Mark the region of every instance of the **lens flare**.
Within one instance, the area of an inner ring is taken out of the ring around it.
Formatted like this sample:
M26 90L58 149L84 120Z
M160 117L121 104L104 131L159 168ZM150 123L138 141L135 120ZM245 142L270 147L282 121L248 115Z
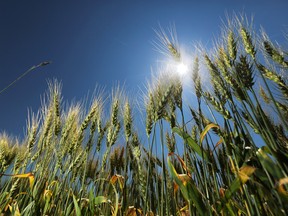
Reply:
M188 69L187 65L186 65L183 63L179 63L177 66L177 72L181 75L183 75L187 73Z

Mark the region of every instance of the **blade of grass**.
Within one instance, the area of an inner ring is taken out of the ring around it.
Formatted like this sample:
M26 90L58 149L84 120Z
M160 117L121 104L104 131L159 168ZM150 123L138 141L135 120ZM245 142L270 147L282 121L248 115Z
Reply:
M201 148L196 142L196 141L192 139L192 137L181 129L177 127L174 127L172 130L173 132L178 134L178 135L183 138L182 139L186 140L187 144L203 159L206 160L208 160L208 155L205 149Z

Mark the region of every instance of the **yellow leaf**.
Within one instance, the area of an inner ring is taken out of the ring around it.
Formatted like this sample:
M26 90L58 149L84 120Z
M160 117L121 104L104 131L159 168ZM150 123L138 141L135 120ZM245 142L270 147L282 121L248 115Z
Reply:
M242 184L244 184L249 180L251 175L255 172L256 168L251 166L245 165L247 166L243 166L239 169L238 174L240 181L241 179Z
M29 181L30 189L32 189L34 184L34 181L35 179L33 174L32 176L27 177L29 178Z
M49 187L51 187L55 184L58 184L58 181L56 180L54 180L50 183Z
M204 138L208 132L211 128L219 128L219 126L217 124L211 123L210 124L209 123L201 133L200 136L200 142L202 143Z
M6 206L4 207L4 211L5 213L8 209L9 208L10 210L10 203L12 203L12 198L10 197L8 202ZM8 198L8 197L7 196L7 198Z
M8 206L10 212L12 212L12 210L13 210L11 205L9 203L6 207L6 211L5 209L6 212Z
M50 190L44 190L44 197L48 199L50 199L52 196L52 191Z
M191 177L186 174L178 174L178 177L182 182L185 187L190 180L191 182Z
M221 137L220 140L216 143L215 148L216 149L222 142L223 144L223 139Z
M15 197L16 200L20 195L27 195L29 193L25 192L22 192L18 193Z
M32 188L34 183L35 177L34 179L34 174L32 173L27 173L25 174L19 174L11 175L12 177L23 178L28 178L29 179L29 183L31 190Z
M30 175L34 176L33 173L28 173L24 174L16 174L12 175L13 177L22 178L26 178L32 176Z
M10 212L15 214L12 215L14 216L21 216L21 215L18 205L16 201L12 201L14 202L10 205L8 205L9 207Z

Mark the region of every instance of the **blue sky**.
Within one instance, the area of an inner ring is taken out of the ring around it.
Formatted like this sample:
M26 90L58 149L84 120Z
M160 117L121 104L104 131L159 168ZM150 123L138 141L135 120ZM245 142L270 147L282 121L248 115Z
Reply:
M5 87L29 68L47 60L52 61L52 64L38 69L30 73L6 91L0 95L0 131L6 131L10 134L23 136L28 108L37 111L40 106L40 97L47 89L47 80L55 78L62 81L64 101L73 99L80 100L87 95L88 91L93 91L96 85L104 86L108 92L117 81L125 84L128 93L139 91L150 77L151 69L162 56L154 51L151 42L156 38L153 29L157 29L159 22L164 28L175 22L180 43L192 47L192 42L200 41L208 47L212 46L213 38L218 36L226 13L230 14L243 12L249 17L253 14L256 28L263 26L272 40L283 41L282 31L287 31L288 17L288 0L277 0L207 1L183 1L179 0L153 1L119 1L100 0L80 1L41 1L37 0L23 1L8 0L10 1L0 1L0 71L1 75L0 84L0 90Z

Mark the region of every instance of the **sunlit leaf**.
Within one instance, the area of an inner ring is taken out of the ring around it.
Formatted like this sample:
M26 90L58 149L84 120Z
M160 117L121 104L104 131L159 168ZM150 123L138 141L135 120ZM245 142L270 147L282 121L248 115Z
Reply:
M34 174L32 173L28 173L24 174L19 174L11 175L12 177L23 178L28 178L29 179L29 183L31 190L34 184L34 179L35 181Z
M242 166L239 170L238 175L240 179L242 184L244 184L249 180L251 175L255 172L256 168L251 166L245 165L247 166Z
M216 149L219 145L223 143L223 138L219 138L221 139L216 143L215 148Z
M9 204L9 209L11 213L12 216L21 216L20 210L19 209L18 204L15 200L10 206Z
M35 179L33 174L32 176L27 177L29 178L29 183L31 190L34 184L34 181Z
M13 177L22 178L26 178L34 174L30 173L26 173L28 174L16 174L12 175Z
M4 208L4 212L6 212L10 206L10 205L12 202L12 198L11 197L8 199L6 199L6 203ZM7 196L4 197L8 198L8 195L9 194L7 191L5 195L7 195Z
M52 187L54 185L58 185L58 181L54 180L50 183L49 187Z
M240 168L238 172L238 178L235 179L231 184L228 190L226 190L225 194L225 198L228 199L230 199L233 193L240 189L241 185L241 184L245 184L249 179L251 175L255 172L256 168L254 167L248 166L244 166Z
M45 190L44 192L44 196L46 199L50 199L52 196L52 191L50 190Z
M211 128L219 128L219 126L217 124L211 123L210 124L209 123L201 133L200 136L200 142L202 143L204 138L208 132Z
M98 196L94 198L94 204L97 205L104 203L107 203L108 201L108 199L104 196Z
M44 212L43 212L45 216L47 214L45 214L49 209L50 207L51 209L50 200L52 196L53 195L51 190L44 190L44 194L43 195L45 196L43 196L45 200Z
M180 137L183 137L181 138L187 142L187 143L191 148L195 152L201 157L204 159L208 159L208 156L206 150L200 147L195 140L193 140L191 136L179 128L178 127L174 127L173 130L173 132L177 133Z
M27 195L29 193L25 192L22 192L18 193L15 197L15 199L19 197L21 195Z

